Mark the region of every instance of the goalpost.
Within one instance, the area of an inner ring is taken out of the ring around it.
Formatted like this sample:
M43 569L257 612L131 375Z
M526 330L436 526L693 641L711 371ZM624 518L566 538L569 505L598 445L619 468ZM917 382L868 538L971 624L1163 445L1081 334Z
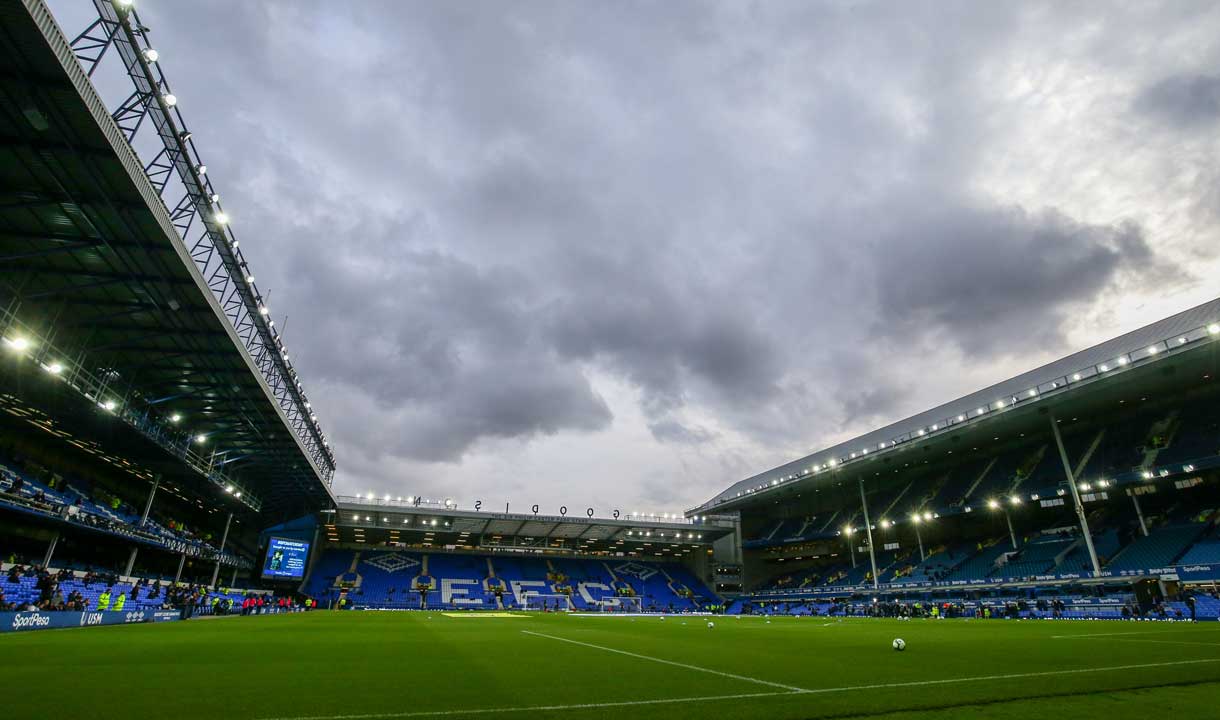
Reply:
M631 596L618 596L611 598L605 598L602 605L599 609L604 612L611 613L618 613L639 614L644 612L643 603L641 597Z
M568 596L563 594L552 594L530 593L525 596L525 603L523 609L527 611L559 611L566 612L571 609L569 602Z

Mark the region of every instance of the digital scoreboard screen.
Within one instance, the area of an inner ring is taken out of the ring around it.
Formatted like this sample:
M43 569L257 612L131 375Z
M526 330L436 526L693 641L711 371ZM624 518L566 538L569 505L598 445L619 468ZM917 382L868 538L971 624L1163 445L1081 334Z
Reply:
M263 577L270 578L301 579L304 574L310 546L310 542L272 537L269 542L262 573Z

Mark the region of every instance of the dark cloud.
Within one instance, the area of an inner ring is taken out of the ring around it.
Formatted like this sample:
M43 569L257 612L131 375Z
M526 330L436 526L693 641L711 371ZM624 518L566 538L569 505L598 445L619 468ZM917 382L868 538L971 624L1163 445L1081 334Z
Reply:
M1199 128L1214 125L1220 118L1220 75L1188 74L1168 77L1149 86L1139 93L1135 102L1137 108L1144 113L1160 118L1176 126L1184 128Z
M1063 347L1065 314L1085 307L1124 273L1139 273L1149 280L1159 279L1168 269L1157 259L1141 228L1130 221L1111 226L1086 225L1051 209L1032 214L1020 208L956 208L941 199L900 214L902 223L881 240L884 250L878 254L879 317L916 337L931 335L954 342L970 357L986 357L995 352L1035 346Z
M963 3L625 2L142 2L139 7L247 255L273 310L339 459L340 490L585 502L690 505L747 475L1001 378L1078 344L1114 334L1087 321L1124 300L1195 292L1218 222L1212 213L1186 232L1165 219L1179 201L1215 208L1214 143L1195 131L1192 145L1177 149L1181 129L1205 127L1215 115L1220 26L1214 4L1183 2L1168 11L1115 5L1104 16L1056 3L999 6ZM69 37L86 22L79 3L54 0Z

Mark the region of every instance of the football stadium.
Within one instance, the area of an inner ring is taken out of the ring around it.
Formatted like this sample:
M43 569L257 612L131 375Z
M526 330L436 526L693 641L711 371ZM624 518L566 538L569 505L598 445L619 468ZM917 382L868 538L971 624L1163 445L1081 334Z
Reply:
M1220 675L1220 298L742 480L684 512L511 504L452 495L338 494L337 458L253 274L133 2L93 0L87 27L63 29L42 0L0 1L0 554L0 675L7 690L3 718L110 716L300 720L454 717L589 718L1027 718L1042 713L1089 717L1216 716ZM128 99L108 107L96 86L103 65Z

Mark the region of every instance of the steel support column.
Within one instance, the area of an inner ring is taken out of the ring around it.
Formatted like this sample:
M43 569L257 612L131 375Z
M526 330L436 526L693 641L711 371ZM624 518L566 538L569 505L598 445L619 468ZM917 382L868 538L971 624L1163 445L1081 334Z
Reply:
M1051 428L1064 469L1076 512L1089 555L1094 577L1100 577L1100 568L1096 552L1089 528L1085 511L1079 493L1071 464L1064 446L1056 417L1053 413L1049 417Z
M1010 539L1014 550L1019 550L1019 547L1013 524L1011 518L1010 512L1005 508L1004 513L1010 535Z
M914 522L914 527L920 555L921 563L926 560L925 552L919 528L919 522L917 518Z
M878 576L877 569L871 524L865 494L863 477L860 477L858 484L859 488L866 530L868 542L870 559L872 574L872 584L875 590L878 588Z
M185 554L181 554L174 580L174 584L177 585L180 581L184 567L186 557Z
M51 540L44 555L42 566L45 569L49 568L51 562L59 539L60 539L60 532L56 531Z
M223 553L227 539L233 515L231 511L227 517L226 524L222 536L221 542L218 550L218 554L211 580L210 586L215 588L217 581L218 575L221 563L220 553Z
M234 566L229 587L231 589L236 585L236 581L238 572L238 567Z
M1131 497L1137 516L1142 536L1147 537L1149 533L1147 527L1144 515L1143 515L1141 506L1136 495L1132 494Z
M150 512L152 503L159 486L160 475L157 475L154 479L142 513L139 525L141 529L146 525ZM133 546L129 555L125 570L124 575L130 577L133 571L135 562L138 555L139 546Z

